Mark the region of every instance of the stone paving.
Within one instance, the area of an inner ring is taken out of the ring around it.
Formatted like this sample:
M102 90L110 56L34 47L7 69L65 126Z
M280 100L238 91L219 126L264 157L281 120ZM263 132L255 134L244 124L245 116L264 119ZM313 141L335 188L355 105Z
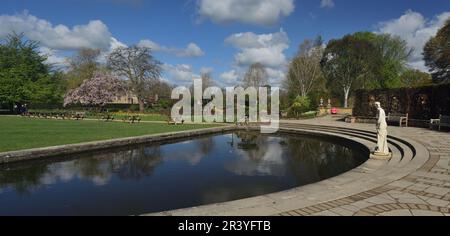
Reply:
M434 131L420 128L405 128L391 127L391 129L401 129L402 136L412 139L424 145L428 150L430 154L429 158L424 165L417 170L402 178L380 187L354 195L297 209L291 210L278 214L284 216L305 216L309 215L332 216L422 216L450 216L450 133ZM330 119L320 119L320 122L314 121L314 124L330 125L337 126L347 126L370 127L369 125L359 124L346 124L338 123Z

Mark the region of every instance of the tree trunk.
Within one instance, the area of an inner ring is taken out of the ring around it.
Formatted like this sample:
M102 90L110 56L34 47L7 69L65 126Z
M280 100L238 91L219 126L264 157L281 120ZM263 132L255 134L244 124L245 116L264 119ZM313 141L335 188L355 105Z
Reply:
M344 88L344 108L348 108L348 102L349 90L351 89L347 88Z
M144 100L142 99L138 99L139 103L139 110L140 112L144 112L145 108Z

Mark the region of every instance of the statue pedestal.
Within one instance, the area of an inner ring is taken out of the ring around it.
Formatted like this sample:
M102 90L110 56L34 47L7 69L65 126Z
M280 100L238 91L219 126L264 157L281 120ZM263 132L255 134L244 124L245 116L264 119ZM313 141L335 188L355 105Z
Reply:
M392 153L388 153L388 154L376 152L372 152L370 155L371 160L372 159L381 160L390 160L392 157Z

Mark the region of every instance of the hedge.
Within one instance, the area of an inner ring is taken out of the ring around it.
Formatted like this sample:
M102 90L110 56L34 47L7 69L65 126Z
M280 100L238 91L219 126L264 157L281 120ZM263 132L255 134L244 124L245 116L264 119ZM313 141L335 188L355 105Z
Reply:
M410 88L385 89L367 90L357 90L355 93L355 100L353 110L353 116L366 117L372 117L376 116L376 110L374 104L375 101L379 101L387 113L408 113L410 119L429 120L427 119L438 118L440 114L445 115L450 115L450 83L448 84Z

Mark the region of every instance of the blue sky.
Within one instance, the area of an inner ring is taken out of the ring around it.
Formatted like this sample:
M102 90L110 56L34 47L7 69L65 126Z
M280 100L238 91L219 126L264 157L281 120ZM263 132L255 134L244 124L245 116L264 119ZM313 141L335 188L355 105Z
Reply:
M181 1L177 0L64 0L2 0L0 11L0 36L2 37L12 30L25 33L28 38L42 42L42 52L50 56L49 61L55 63L63 63L65 58L81 47L99 47L106 54L113 48L120 45L138 44L152 47L157 58L164 63L164 79L176 84L186 84L203 71L212 71L214 79L221 85L237 83L250 63L260 62L266 65L273 84L279 84L283 77L289 60L294 54L298 46L304 39L322 35L325 41L358 31L386 32L403 37L416 52L410 60L411 67L426 70L420 56L421 48L426 40L435 34L437 30L450 15L450 1L440 0L357 1L343 0L196 0Z

